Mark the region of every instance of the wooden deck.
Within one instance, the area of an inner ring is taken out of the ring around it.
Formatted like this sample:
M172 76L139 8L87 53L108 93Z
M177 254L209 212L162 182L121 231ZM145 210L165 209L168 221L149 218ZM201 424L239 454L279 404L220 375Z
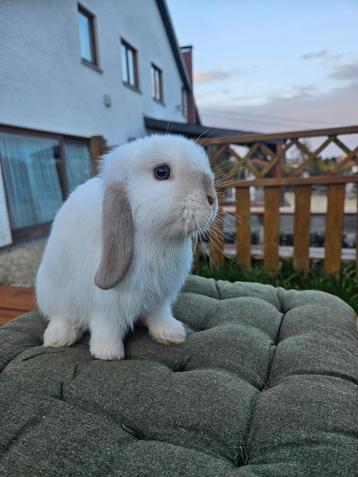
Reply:
M12 319L35 308L35 297L34 290L31 288L14 287L4 286L0 286L0 327Z

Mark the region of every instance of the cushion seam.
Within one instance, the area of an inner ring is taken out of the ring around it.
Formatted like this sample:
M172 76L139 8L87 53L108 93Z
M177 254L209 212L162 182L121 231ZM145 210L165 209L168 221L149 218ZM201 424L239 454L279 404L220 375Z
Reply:
M271 373L272 368L276 353L280 335L281 329L284 319L286 315L284 314L283 313L280 322L275 339L271 345L271 347L274 346L273 354L272 355L269 363L268 366L266 377L263 390L268 389L269 385L270 385Z

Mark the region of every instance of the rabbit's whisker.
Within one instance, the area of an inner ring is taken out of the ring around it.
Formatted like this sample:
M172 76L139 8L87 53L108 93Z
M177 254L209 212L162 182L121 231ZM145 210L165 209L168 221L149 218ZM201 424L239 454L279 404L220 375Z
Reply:
M205 227L200 227L198 224L196 217L194 219L196 224L198 236L200 243L201 249L204 250L204 254L203 254L205 262L209 269L211 268L212 269L214 265L213 261L212 260L210 252L207 247L207 246L203 239L205 235L206 237L208 232Z
M210 246L217 251L223 255L228 259L231 258L225 253L224 248L225 247L220 247L215 241L209 240Z
M203 130L200 134L200 135L195 138L194 141L195 142L198 144L199 139L208 132L210 128L207 128Z

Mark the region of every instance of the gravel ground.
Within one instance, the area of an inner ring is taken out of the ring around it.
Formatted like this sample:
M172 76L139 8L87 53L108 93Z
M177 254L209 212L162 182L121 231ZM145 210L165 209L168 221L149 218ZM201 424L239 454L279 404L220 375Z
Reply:
M0 251L0 284L13 285L11 286L33 287L35 283L36 272L40 263L46 240L44 239L39 240L16 246Z

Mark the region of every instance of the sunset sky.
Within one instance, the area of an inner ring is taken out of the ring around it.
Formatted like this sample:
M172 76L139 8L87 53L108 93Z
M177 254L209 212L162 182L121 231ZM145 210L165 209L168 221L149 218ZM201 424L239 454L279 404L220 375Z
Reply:
M195 94L203 124L266 132L358 124L358 0L167 0L168 5L180 45L193 44Z

